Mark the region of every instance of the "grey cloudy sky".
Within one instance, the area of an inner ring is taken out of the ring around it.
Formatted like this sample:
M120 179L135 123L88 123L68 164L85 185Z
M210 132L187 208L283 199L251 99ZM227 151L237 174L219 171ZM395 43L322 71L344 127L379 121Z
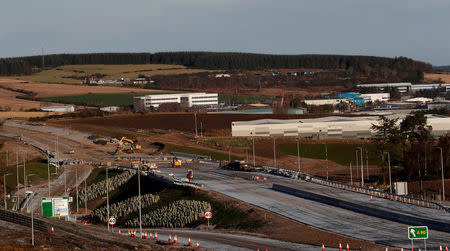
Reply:
M22 0L2 0L0 7L0 57L22 56L39 54L43 46L46 53L105 52L146 52L192 50L211 51L237 51L263 53L292 54L318 53L323 54L352 54L386 56L405 56L439 65L450 65L450 0L247 0L79 0L75 1L53 0L28 1Z

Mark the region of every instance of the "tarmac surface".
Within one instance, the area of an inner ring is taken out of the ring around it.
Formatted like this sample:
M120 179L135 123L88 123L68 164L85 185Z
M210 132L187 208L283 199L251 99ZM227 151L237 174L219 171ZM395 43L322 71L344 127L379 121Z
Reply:
M371 241L380 244L398 247L410 247L411 243L407 234L407 225L378 218L313 201L278 192L271 189L273 183L287 185L291 187L345 200L386 210L441 221L450 224L450 214L441 211L379 198L375 198L375 201L370 201L370 196L329 187L309 182L261 173L251 173L218 169L211 166L206 168L197 164L192 166L194 170L195 183L205 184L206 188L252 204L314 227L359 239ZM439 248L439 244L449 242L450 234L431 230L426 244L430 248ZM164 173L173 173L175 177L182 178L186 175L186 169L176 169L168 168L159 170ZM250 180L251 175L257 175L268 178L268 182ZM415 246L420 246L421 240Z

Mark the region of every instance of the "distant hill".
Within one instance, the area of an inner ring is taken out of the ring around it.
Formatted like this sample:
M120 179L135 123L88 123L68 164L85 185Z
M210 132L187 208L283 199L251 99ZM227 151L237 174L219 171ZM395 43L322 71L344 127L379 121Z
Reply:
M64 65L95 64L176 64L194 68L229 70L254 70L287 68L291 69L300 68L333 69L345 69L366 74L370 72L389 70L397 72L400 79L407 81L417 81L423 79L423 72L434 70L430 64L403 57L389 58L385 57L338 55L316 55L312 54L300 55L278 55L228 52L227 53L217 52L163 52L159 53L101 53L79 54L61 54L45 55L45 67L52 67ZM42 60L41 56L30 56L28 57L6 58L0 58L0 75L6 76L11 75L30 74L34 69L42 67Z
M450 72L450 65L446 65L448 66L434 66L434 69L440 71Z

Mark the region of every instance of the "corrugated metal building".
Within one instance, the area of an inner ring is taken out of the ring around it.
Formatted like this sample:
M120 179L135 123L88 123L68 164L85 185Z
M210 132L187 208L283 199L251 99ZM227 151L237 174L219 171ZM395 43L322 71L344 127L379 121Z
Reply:
M232 136L237 137L285 136L298 137L296 136L305 137L334 138L370 138L376 133L371 130L371 126L378 123L378 116L366 117L342 117L332 116L323 118L311 119L300 119L284 120L262 119L262 120L231 122L232 132ZM427 115L427 123L433 127L432 136L440 136L450 132L450 118L436 115ZM386 117L394 117L405 118L405 114L393 115Z

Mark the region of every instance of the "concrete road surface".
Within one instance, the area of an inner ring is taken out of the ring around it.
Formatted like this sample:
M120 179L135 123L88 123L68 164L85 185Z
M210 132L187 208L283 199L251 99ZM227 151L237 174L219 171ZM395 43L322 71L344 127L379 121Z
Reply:
M250 173L225 170L210 167L206 168L199 165L193 165L195 182L205 184L208 189L218 192L279 214L302 223L340 234L385 245L400 247L407 247L411 245L407 235L407 225L361 214L355 212L278 192L271 189L273 183L282 184L331 196L343 196L340 198L357 203L370 203L369 196L355 193L298 180L260 173L261 177L268 177L268 182L254 181L247 179L257 173ZM374 203L385 210L389 210L406 214L411 214L450 223L450 214L435 210L377 198ZM430 235L427 246L431 248L438 248L440 243L450 243L450 234L430 230ZM186 174L186 169L168 169L159 169L165 173L174 173L175 177L183 178ZM415 244L420 246L422 242Z

